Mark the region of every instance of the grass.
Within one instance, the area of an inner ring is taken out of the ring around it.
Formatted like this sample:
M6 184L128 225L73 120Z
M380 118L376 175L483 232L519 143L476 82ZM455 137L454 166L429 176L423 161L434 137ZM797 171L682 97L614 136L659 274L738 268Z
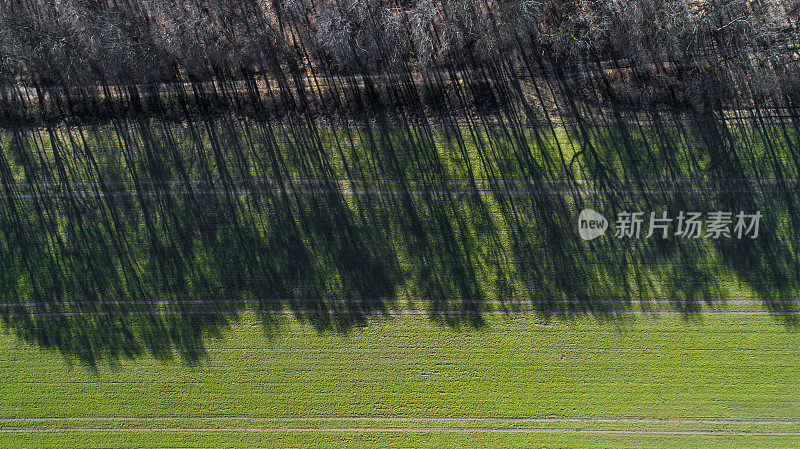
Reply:
M0 447L111 447L128 446L251 447L732 447L796 447L800 442L800 371L796 331L775 314L583 314L548 320L532 314L486 315L485 326L435 324L423 314L369 319L369 325L321 333L290 318L267 337L257 315L243 313L234 322L202 322L201 317L90 316L70 319L25 316L11 321L0 343ZM609 200L602 191L563 196L443 193L317 195L299 191L286 200L277 195L166 195L4 199L1 287L8 300L29 300L52 294L65 304L95 291L98 298L139 298L138 285L154 298L252 298L252 291L300 298L324 292L334 297L568 299L573 300L663 298L707 308L701 299L788 299L797 297L795 199L756 191L634 195ZM732 152L703 143L701 131L669 127L589 131L596 154L587 153L576 130L525 131L526 145L488 131L458 139L440 132L275 125L277 164L266 157L272 145L262 124L244 121L231 132L169 125L112 129L63 129L2 136L6 181L41 183L56 182L219 179L226 170L232 179L281 177L351 179L375 188L400 186L375 180L407 178L418 188L424 180L523 179L541 175L553 180L594 176L600 164L621 178L719 178L797 176L788 149L798 140L792 129L782 138L772 129L729 129ZM579 241L574 231L576 213L588 205L611 217L619 210L764 210L764 237L756 242L615 241L611 237L591 243ZM509 420L520 417L634 419L715 418L726 422L524 422ZM177 352L192 346L193 336L208 352L197 366L163 360L164 352L140 358L136 348ZM74 353L105 353L115 365L74 366ZM767 303L730 303L722 310L771 310ZM14 331L43 346L63 349L65 355L17 341ZM699 435L639 433L658 430L717 432ZM769 164L766 141L781 149ZM470 418L465 420L424 421L414 417ZM289 249L308 248L307 260ZM676 304L654 304L653 309L675 309ZM248 421L240 417L296 418ZM97 417L131 417L124 422ZM485 426L503 431L468 430Z
M436 325L423 316L402 315L342 334L323 334L289 319L272 339L265 337L255 316L245 315L221 337L209 343L208 358L196 367L146 358L121 362L117 367L100 366L95 370L71 365L57 353L29 346L6 334L0 340L0 397L0 418L68 417L140 417L144 420L126 423L102 421L3 422L0 427L109 427L109 431L0 432L0 446L13 447L223 446L228 447L463 447L483 443L498 447L726 447L790 447L800 442L797 435L666 435L523 432L404 432L401 428L478 426L498 428L669 429L715 431L798 431L796 424L520 423L385 421L336 421L335 417L361 416L394 417L706 418L797 421L800 392L797 335L768 315L703 315L688 321L678 315L637 315L610 322L586 316L547 322L533 315L489 316L484 330L457 331ZM134 428L151 427L338 427L391 426L402 430L350 431L141 431ZM229 417L333 417L330 421L241 422ZM218 417L218 421L147 421L150 417Z
M79 433L49 434L32 433L19 437L10 438L0 434L0 444L11 447L52 448L77 448L96 447L113 448L130 447L131 441L155 447L205 448L210 447L268 447L272 448L291 447L337 448L346 447L419 448L451 448L474 447L511 448L618 448L641 447L676 448L766 448L773 449L797 447L798 441L796 437L750 436L688 436L638 435L627 436L613 435L589 435L533 433L509 434L480 433L474 434L450 433L424 433L390 432L369 434L349 432L256 433L240 432L229 432L206 434L187 433L141 432L110 433L106 432L81 432Z
M409 180L454 180L498 178L531 179L531 166L519 163L529 157L541 175L553 179L593 178L592 170L603 164L613 178L665 178L688 179L721 175L720 158L735 152L738 175L756 178L797 177L798 169L792 149L798 145L798 131L793 126L774 124L758 127L737 122L719 123L717 129L725 138L706 136L706 130L697 125L590 126L585 137L570 127L516 129L520 134L513 140L500 128L485 128L473 133L461 127L457 134L438 128L403 127L367 128L316 123L312 126L299 126L295 123L276 122L269 125L244 119L210 123L206 126L154 122L148 125L120 122L117 127L73 127L28 129L23 133L0 132L0 147L8 152L9 175L17 182L31 181L31 174L42 176L44 170L56 171L57 153L69 167L69 175L80 181L94 180L100 176L106 181L133 182L132 172L137 171L140 178L180 180L184 174L195 180L205 179L206 175L218 181L225 171L234 179L282 177L320 177L374 181L402 178ZM276 173L268 155L274 149L280 170ZM18 156L25 151L31 152L26 161ZM592 155L587 144L596 152Z

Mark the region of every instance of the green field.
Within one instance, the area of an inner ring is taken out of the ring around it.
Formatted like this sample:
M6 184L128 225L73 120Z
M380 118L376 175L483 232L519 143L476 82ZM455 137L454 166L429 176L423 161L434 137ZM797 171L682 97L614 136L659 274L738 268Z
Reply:
M199 123L115 122L114 127L82 126L28 130L0 135L0 312L3 316L0 349L0 447L663 447L795 447L800 445L800 382L797 299L800 295L798 165L793 164L798 132L789 124L706 123L545 129L525 126L446 129L427 126L337 126L303 121L269 122L229 119ZM588 207L611 218L620 211L764 211L759 239L648 238L581 240L576 231L577 214Z
M23 0L0 2L0 422L0 448L82 448L488 448L800 448L800 0L751 1L367 0Z
M71 365L56 352L33 348L6 334L0 341L1 360L0 447L298 447L472 447L489 444L494 447L791 447L800 444L800 371L796 333L770 315L728 313L695 315L689 320L678 314L640 314L609 320L587 316L547 321L534 315L488 315L485 328L460 331L433 324L423 315L400 314L344 334L319 334L310 327L288 319L270 339L252 315L244 315L218 338L208 341L208 357L196 367L144 358L92 369Z

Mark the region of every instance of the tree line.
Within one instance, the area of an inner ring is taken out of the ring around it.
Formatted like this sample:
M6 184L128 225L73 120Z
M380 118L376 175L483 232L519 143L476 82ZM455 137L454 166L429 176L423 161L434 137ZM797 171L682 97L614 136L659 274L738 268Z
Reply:
M603 98L637 104L708 103L741 96L762 98L778 104L794 103L800 84L798 60L797 0L649 0L630 2L614 0L99 0L14 0L0 4L0 82L6 85L71 86L263 78L278 82L280 90L292 87L304 77L434 72L441 70L481 70L487 66L506 67L516 76L530 75L531 61L545 60L552 66L536 75L565 77L588 72L610 74L612 91ZM586 83L592 94L598 88Z

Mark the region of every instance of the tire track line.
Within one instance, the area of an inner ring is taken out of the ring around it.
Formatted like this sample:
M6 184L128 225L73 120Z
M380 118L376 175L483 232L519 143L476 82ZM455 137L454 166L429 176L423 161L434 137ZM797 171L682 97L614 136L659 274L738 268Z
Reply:
M702 193L730 195L748 193L773 194L800 193L800 186L782 189L770 188L737 189L719 188L641 188L619 189L598 188L590 189L496 189L443 189L439 188L423 189L371 188L289 188L285 189L275 188L250 188L187 190L176 189L150 190L122 190L107 192L80 192L0 193L0 198L97 198L130 196L185 195L259 194L279 194L285 192L293 194L407 194L418 195L425 194L502 195L523 196L546 195L587 194L601 193L622 195L629 194L669 194L682 193L691 194Z
M703 424L726 425L800 425L800 420L768 420L746 419L698 418L547 418L525 417L444 417L422 416L215 416L159 416L155 417L135 416L114 417L110 416L84 416L80 417L42 417L20 418L0 418L0 423L32 422L107 421L132 422L139 421L274 421L278 422L294 421L298 422L347 421L355 422L372 421L403 422L408 421L431 422L490 422L499 423L503 422L512 423L600 423L623 424Z
M295 302L315 302L320 298L268 298L270 299L256 300L235 299L225 300L207 299L179 300L161 300L134 302L107 300L94 301L82 300L50 303L41 301L5 302L0 302L0 307L22 307L53 306L68 307L86 305L90 306L94 305L139 306L167 306L200 305L207 304L211 305L222 304L228 305L233 304L253 305L268 304L281 304ZM527 299L511 299L506 301L490 299L484 300L467 300L459 298L441 300L446 303L459 304L475 304L513 307L530 305L531 301ZM375 298L366 298L358 301L362 304L404 304L425 305L429 304L430 300L421 299ZM601 304L609 304L626 305L633 304L648 305L652 304L671 305L679 301L662 298L654 298L652 299L637 299L628 301L596 300ZM730 304L764 304L767 300L757 299L747 299L719 298L708 301L703 300L703 303L723 305ZM800 298L784 298L779 302L790 303L800 303ZM569 305L571 303L561 300L547 301L548 303ZM332 303L340 302L346 305L346 299L330 299Z
M800 182L800 177L776 178L772 177L760 178L737 177L721 178L611 178L607 180L592 178L533 179L517 178L499 178L495 179L483 178L459 178L424 180L420 179L403 179L397 178L363 179L297 177L275 178L261 178L238 178L226 180L218 179L182 179L162 180L149 178L139 180L139 184L162 185L184 185L222 184L226 182L243 185L255 183L276 184L281 182L296 183L368 184L393 183L405 182L411 184L427 183L432 184L449 184L462 185L471 183L480 184L490 184L495 183L499 185L511 183L518 184L591 184L611 181L622 183L674 183L678 184L697 183L701 184L717 182L752 183L763 183ZM5 184L11 186L25 188L32 186L47 187L63 187L67 186L78 187L100 187L101 182L93 181L64 181L48 182L15 182ZM135 185L134 181L125 180L109 181L102 182L105 186L131 186Z
M433 433L571 433L594 434L651 434L674 435L723 435L746 436L800 436L800 431L782 430L759 430L683 429L625 429L621 428L607 429L573 428L554 427L550 428L519 428L473 427L456 428L440 427L388 427L374 426L352 427L251 427L163 427L71 427L67 428L51 427L19 428L0 428L0 433L53 433L76 432L198 432L336 432Z
M254 309L192 310L103 310L81 311L37 311L4 313L0 312L0 316L12 318L35 316L105 316L128 315L215 315L260 314L284 315L324 313L328 314L347 313L357 313L377 315L383 314L390 315L422 315L446 313L455 313L463 315L504 315L527 314L580 315L598 314L613 315L639 315L658 314L667 315L674 314L743 315L769 315L777 313L800 313L800 310L773 311L769 310L717 310L697 309L682 310L666 309L658 310L612 309L606 310L598 309L576 310L493 310L435 309L393 309L385 308L363 309L355 308L353 309L309 309L287 310Z

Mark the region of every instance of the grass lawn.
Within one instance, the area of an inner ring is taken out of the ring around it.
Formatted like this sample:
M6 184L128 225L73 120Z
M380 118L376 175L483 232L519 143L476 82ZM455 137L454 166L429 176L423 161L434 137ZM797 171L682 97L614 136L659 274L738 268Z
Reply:
M294 447L334 448L348 447L415 448L461 448L466 447L517 448L628 448L632 447L653 448L766 448L773 449L797 447L799 437L767 436L688 436L567 434L545 433L513 433L509 434L465 433L388 432L380 433L334 432L259 433L233 432L211 433L161 432L88 432L66 433L46 434L35 433L19 436L0 435L0 444L7 447L21 447L44 448L54 447L73 448L113 448L128 447L132 444L161 447L201 448L214 447L267 447L271 448Z
M14 315L0 341L0 447L550 447L800 447L800 335L772 313L798 296L796 169L786 150L797 142L794 131L731 129L725 145L701 145L708 133L677 128L606 131L594 128L585 138L565 129L514 137L490 130L460 139L422 127L398 131L276 125L274 130L245 120L232 131L209 132L168 125L116 130L61 130L0 137L10 149L4 181L20 191L3 197L0 289L10 304L43 301L57 312L93 298L109 300L99 310L129 299L248 299L314 298L469 299L573 300L579 312L601 300L649 298L674 301L650 305L653 313L579 314L548 320L531 313L486 313L484 326L444 326L430 321L423 310L341 327L304 325L290 318L268 333L256 315L242 312L231 325L199 315ZM587 206L611 217L619 211L764 211L763 235L756 241L672 240L664 244L647 239L580 241L575 230L577 212ZM625 179L650 179L638 192L611 194L582 179L596 177L602 167L623 191L640 188ZM208 353L193 366L179 358L163 361L164 352L190 352L192 340ZM720 307L725 313L675 313L724 297L735 301ZM60 347L66 354L100 353L96 369L76 364L75 358L42 347ZM521 187L499 181L541 178L546 191L514 192ZM219 178L241 187L261 179L267 192L222 189ZM311 188L321 178L346 190L321 193ZM283 194L270 187L273 177L299 184ZM38 347L16 339L15 330L38 342ZM141 358L134 348L164 351ZM463 187L472 176L482 193ZM185 192L155 188L173 182ZM110 367L115 351L129 351ZM776 187L778 172L788 186ZM746 187L726 181L747 179Z
M241 447L474 447L488 444L494 447L790 447L800 444L800 424L773 421L800 421L800 376L798 335L770 315L703 314L687 320L677 314L635 315L611 321L585 316L548 322L533 315L489 315L484 329L458 331L433 324L423 315L399 315L344 334L323 334L289 319L272 339L266 337L254 315L245 315L219 339L209 341L208 358L195 367L143 358L93 370L69 364L60 354L20 343L11 335L0 336L0 419L0 428L48 428L48 432L0 432L0 447L117 447L122 446ZM565 422L418 420L412 418L567 418ZM96 420L11 421L7 418L44 418L136 417L127 421ZM742 434L640 434L639 430L738 432ZM727 422L634 422L629 419L719 419ZM542 432L549 429L630 430L622 433ZM608 418L612 422L570 422L570 418ZM279 420L245 420L241 417L283 418ZM769 421L773 423L742 423L737 420ZM407 431L414 428L436 428L422 432ZM373 417L360 421L341 417ZM298 418L332 418L311 421Z

